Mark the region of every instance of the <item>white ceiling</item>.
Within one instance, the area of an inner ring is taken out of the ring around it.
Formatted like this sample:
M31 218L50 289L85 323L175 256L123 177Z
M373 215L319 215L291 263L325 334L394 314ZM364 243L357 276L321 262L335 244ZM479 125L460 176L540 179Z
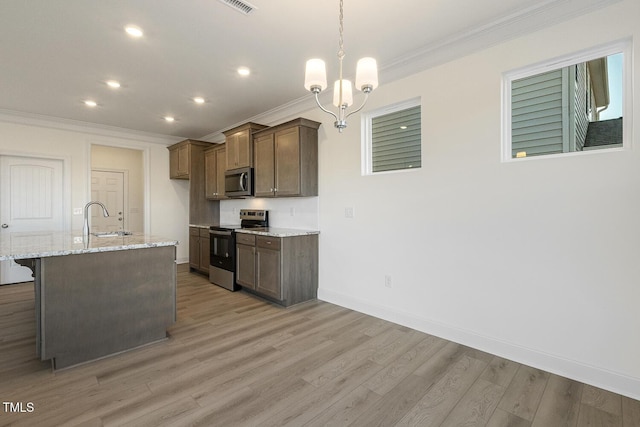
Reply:
M175 137L201 138L231 127L284 104L309 101L313 98L303 87L305 61L313 56L326 59L330 82L337 77L338 0L249 0L257 9L247 17L216 0L0 0L0 113L25 117L46 117L92 123ZM510 38L610 4L618 0L413 0L395 1L345 0L344 15L345 73L353 74L357 58L373 55L378 61L381 84ZM144 38L132 39L122 30L126 24L135 24L144 30ZM243 65L251 68L252 74L247 78L238 77L236 68ZM110 79L118 80L123 86L117 90L109 89L104 82ZM99 105L91 110L82 103L91 97ZM206 99L205 105L196 105L191 99L200 95ZM176 116L174 124L163 121L164 115Z

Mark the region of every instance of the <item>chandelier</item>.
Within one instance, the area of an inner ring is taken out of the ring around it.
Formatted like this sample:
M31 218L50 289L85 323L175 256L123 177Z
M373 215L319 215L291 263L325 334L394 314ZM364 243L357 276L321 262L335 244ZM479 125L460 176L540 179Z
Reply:
M333 104L339 109L337 114L323 107L318 98L319 93L327 88L327 83L325 62L321 59L311 59L306 62L305 82L304 87L314 94L318 107L335 118L334 126L341 132L347 127L346 119L353 114L361 110L367 102L368 96L378 85L377 64L374 58L367 57L359 59L356 69L356 88L362 91L366 96L361 106L347 114L346 110L353 104L352 82L343 78L343 59L345 55L343 43L343 0L340 0L339 27L339 49L337 54L339 61L339 78L334 84Z

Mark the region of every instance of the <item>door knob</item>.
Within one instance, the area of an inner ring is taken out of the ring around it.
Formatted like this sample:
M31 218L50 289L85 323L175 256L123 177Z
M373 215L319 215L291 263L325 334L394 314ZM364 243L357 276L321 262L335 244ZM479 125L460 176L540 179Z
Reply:
M6 224L2 224L1 227L1 228L5 229L9 227L9 225L5 223Z

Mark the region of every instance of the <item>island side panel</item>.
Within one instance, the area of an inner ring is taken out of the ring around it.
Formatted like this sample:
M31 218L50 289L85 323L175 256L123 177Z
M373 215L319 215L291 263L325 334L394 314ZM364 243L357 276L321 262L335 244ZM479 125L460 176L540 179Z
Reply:
M167 329L176 321L176 279L175 246L158 247L41 258L38 283L40 287L41 319L41 360L55 359L54 368L59 369L133 348L165 338Z

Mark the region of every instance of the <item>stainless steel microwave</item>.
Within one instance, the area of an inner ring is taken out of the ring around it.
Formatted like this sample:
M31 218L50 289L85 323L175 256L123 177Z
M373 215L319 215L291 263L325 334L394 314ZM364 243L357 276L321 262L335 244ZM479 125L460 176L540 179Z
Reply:
M254 183L253 168L248 167L246 168L242 168L225 171L225 195L228 197L248 197L253 196L253 189Z

